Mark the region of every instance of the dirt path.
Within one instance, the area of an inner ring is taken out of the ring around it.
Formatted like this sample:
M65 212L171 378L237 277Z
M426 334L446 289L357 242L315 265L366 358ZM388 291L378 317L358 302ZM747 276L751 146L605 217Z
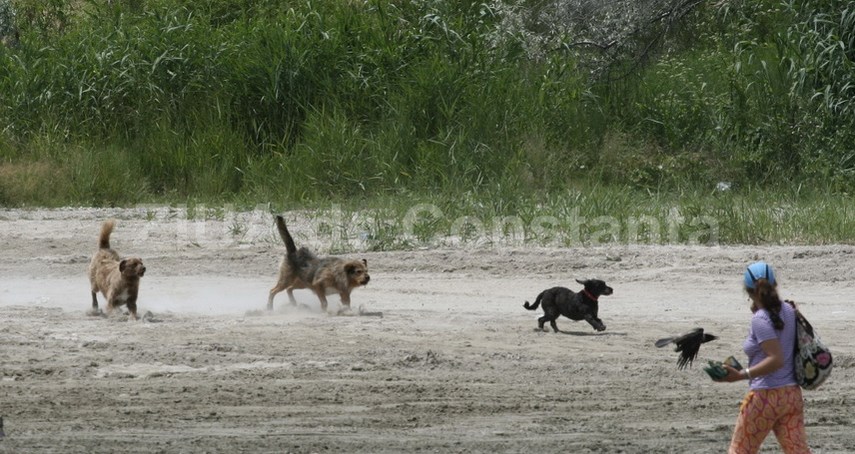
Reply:
M283 248L266 216L200 222L160 219L138 210L0 210L0 416L4 417L6 437L0 440L0 452L371 452L485 452L720 453L725 449L746 385L713 385L697 363L692 370L677 371L675 353L651 346L655 339L700 325L722 338L703 347L699 362L741 354L749 313L739 286L742 266L759 257L776 264L784 296L797 300L835 353L833 378L818 391L806 392L808 434L815 453L855 453L855 337L855 246L795 247L605 246L593 248L483 248L347 254L368 259L372 282L352 295L355 304L374 316L328 316L320 313L313 296L303 291L296 294L309 308L290 308L281 294L272 315L263 311ZM119 217L112 244L123 255L141 255L148 269L142 284L139 307L152 318L142 322L87 317L89 298L86 271L101 219ZM573 278L603 278L615 288L615 295L601 299L601 317L609 329L597 334L586 324L560 319L561 334L535 332L537 314L521 307L543 289L557 284L577 288ZM762 452L777 452L777 443L770 437Z

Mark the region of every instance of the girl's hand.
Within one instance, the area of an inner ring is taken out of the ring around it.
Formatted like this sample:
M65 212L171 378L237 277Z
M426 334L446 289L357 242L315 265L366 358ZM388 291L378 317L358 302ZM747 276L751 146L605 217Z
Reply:
M726 382L731 382L740 381L746 379L746 378L742 372L726 364L721 364L727 371L727 376L715 381Z

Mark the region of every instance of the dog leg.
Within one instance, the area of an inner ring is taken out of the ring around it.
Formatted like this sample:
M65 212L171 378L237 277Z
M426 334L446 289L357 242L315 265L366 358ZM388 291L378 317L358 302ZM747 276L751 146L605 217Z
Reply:
M134 300L129 300L127 303L127 308L128 306L129 313L133 320L139 320L139 318L137 314L137 308L136 301Z
M86 314L93 316L97 316L100 315L100 311L98 306L97 295L96 297L97 293L96 291L92 291L91 293L92 297L92 307L90 311Z
M287 294L289 298L289 301L292 306L296 306L297 304L297 302L293 294L293 290L295 289L289 287L287 290Z
M286 290L284 286L279 283L270 290L268 299L267 308L268 312L273 310L273 302L275 295L279 293L284 290ZM289 294L290 296L290 289Z
M603 331L607 328L606 327L601 320L591 315L586 315L585 320L597 331Z
M341 306L338 312L340 314L351 311L350 291L345 291L340 293L341 301Z
M321 287L315 287L314 290L318 297L319 298L322 312L326 312L327 311L328 303L325 292L325 288Z
M543 317L538 318L538 329L542 331L544 331L544 325L547 320L547 317L545 316L541 316Z
M544 320L548 320L554 332L559 332L556 321L561 315L560 311L552 305L547 305L549 306L544 306ZM541 327L543 325L541 322Z

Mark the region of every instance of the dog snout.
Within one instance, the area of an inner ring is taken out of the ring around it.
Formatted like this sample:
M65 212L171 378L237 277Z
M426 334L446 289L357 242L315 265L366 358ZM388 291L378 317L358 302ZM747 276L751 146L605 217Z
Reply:
M366 285L370 280L370 275L366 274L364 277L362 284L362 285Z
M603 293L603 295L612 295L613 293L613 289L610 287L606 287Z
M141 277L145 274L146 270L146 268L145 266L141 266L139 274L140 278Z

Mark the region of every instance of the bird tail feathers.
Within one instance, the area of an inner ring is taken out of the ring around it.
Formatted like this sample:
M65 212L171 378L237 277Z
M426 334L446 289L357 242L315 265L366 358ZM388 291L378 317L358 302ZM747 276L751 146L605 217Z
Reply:
M671 343L674 339L674 337L670 337L666 338L660 339L656 341L655 346L660 348L665 346Z

